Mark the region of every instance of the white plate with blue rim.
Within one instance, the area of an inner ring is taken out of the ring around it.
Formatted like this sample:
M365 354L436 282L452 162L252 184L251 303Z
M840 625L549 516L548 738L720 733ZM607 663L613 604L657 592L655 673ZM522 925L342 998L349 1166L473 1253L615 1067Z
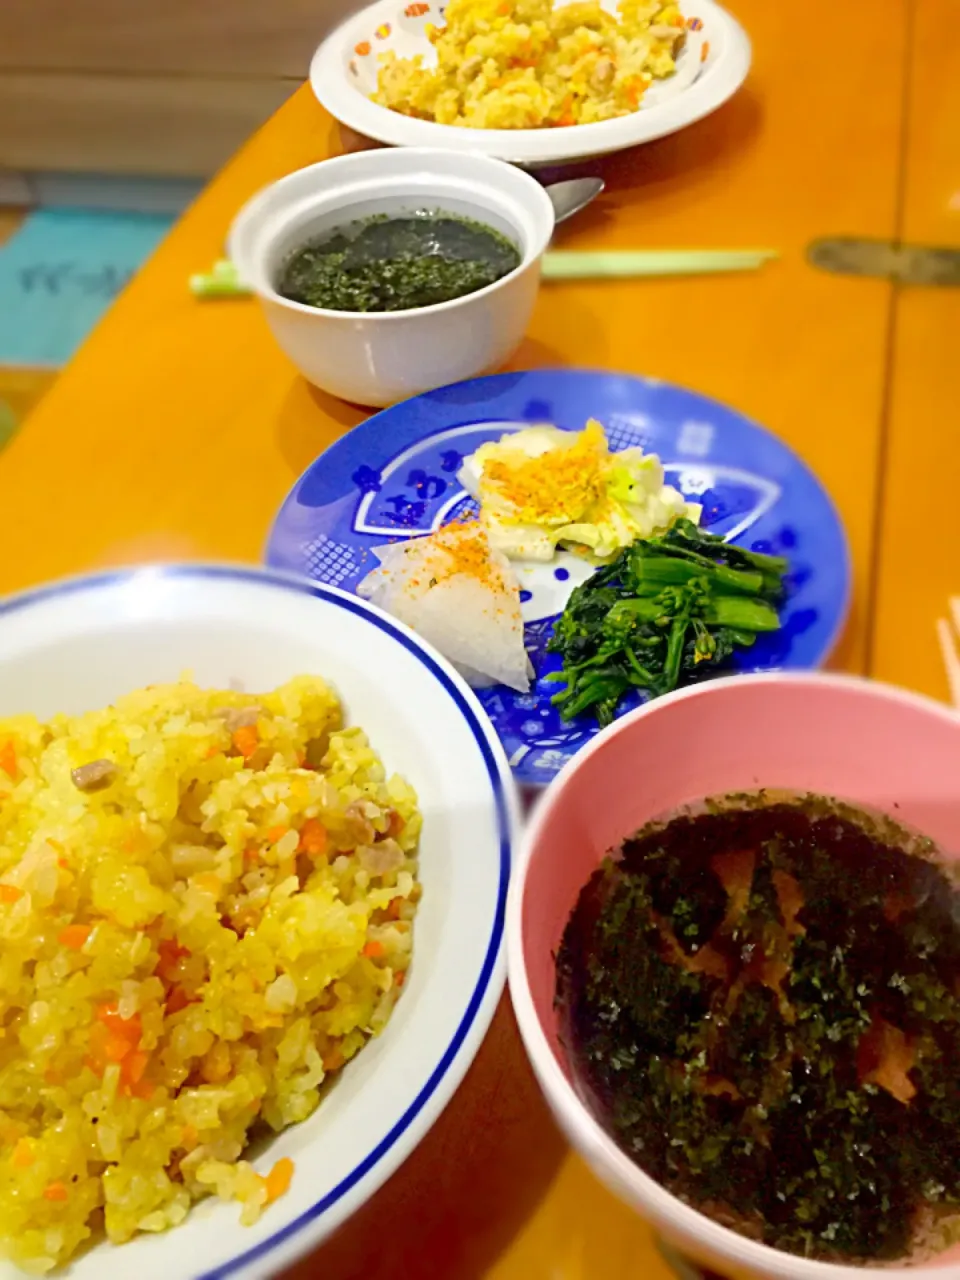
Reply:
M428 534L450 520L476 513L476 506L456 478L463 459L482 444L532 424L549 423L579 431L591 416L601 421L613 450L638 445L661 456L668 482L703 507L702 526L748 548L788 556L790 563L781 629L734 658L732 671L817 668L827 659L842 630L850 601L850 560L839 515L819 481L795 453L772 434L729 407L691 391L644 377L578 370L541 370L484 377L438 389L386 409L357 426L316 459L285 499L267 541L267 563L352 592L377 562L371 550L385 542ZM562 551L553 563L519 568L526 646L537 676L526 695L498 686L476 693L497 730L517 780L525 786L546 786L573 753L599 730L590 717L564 722L552 702L560 660L546 650L555 621L575 585L592 571L582 559ZM621 714L637 703L625 699Z
M417 789L423 821L419 860L423 896L417 912L410 975L388 1025L349 1062L312 1116L269 1140L250 1157L261 1174L286 1156L295 1163L291 1187L250 1228L239 1225L240 1205L210 1199L197 1204L181 1225L159 1234L142 1234L122 1246L96 1242L59 1273L75 1280L248 1280L274 1274L343 1223L407 1157L450 1099L478 1048L502 992L504 907L518 817L515 790L503 752L486 715L459 676L411 632L347 592L268 571L230 566L175 566L116 572L61 582L0 602L0 718L29 712L42 717L94 709L147 684L177 680L186 669L201 686L264 691L304 672L326 677L340 694L348 721L365 729L388 770L402 773ZM0 1260L0 1278L14 1280L25 1273Z

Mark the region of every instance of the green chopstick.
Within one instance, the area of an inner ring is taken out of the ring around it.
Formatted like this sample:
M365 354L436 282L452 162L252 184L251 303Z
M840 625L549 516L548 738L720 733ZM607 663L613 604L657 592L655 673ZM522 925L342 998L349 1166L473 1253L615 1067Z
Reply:
M228 260L218 260L210 273L197 273L190 277L189 286L192 293L202 299L248 296L253 292L241 282L236 267Z
M565 280L613 278L639 278L759 270L764 264L780 256L774 250L642 250L638 251L553 251L545 254L542 261L542 275L545 280ZM218 261L211 272L194 274L189 280L191 292L200 299L212 299L248 296L252 291L241 282L236 269L228 260Z
M774 250L667 250L629 251L552 251L544 255L541 274L545 280L560 280L614 278L634 278L757 270L767 262L779 257Z

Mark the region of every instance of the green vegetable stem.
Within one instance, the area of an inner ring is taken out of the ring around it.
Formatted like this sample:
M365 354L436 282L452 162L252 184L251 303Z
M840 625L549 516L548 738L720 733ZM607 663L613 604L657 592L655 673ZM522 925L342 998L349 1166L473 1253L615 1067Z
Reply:
M611 722L623 698L633 689L655 696L697 679L726 664L736 650L750 647L758 634L775 632L780 627L777 604L782 599L788 560L733 546L682 518L662 536L636 542L574 590L550 643L550 650L563 656L562 670L555 678L567 686L552 698L566 721L590 711L602 726Z

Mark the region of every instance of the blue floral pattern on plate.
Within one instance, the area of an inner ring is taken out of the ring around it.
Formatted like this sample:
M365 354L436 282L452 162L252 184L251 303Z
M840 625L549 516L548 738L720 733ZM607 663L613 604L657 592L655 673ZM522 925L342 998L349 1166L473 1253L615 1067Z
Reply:
M634 376L571 370L545 370L476 379L431 392L383 411L361 423L314 461L285 500L269 536L265 559L271 564L351 591L377 562L372 549L387 542L421 535L477 508L455 479L463 459L480 445L516 428L544 422L579 431L590 416L602 421L613 449L638 445L661 456L669 482L703 506L703 526L745 546L789 555L791 566L781 632L761 639L737 660L735 670L816 667L823 663L839 636L847 612L850 589L849 555L841 523L826 493L800 459L773 435L724 405L685 389ZM589 720L564 724L550 701L558 686L544 678L560 665L546 650L554 621L573 587L590 571L581 560L562 552L555 563L519 574L526 642L537 676L528 695L499 687L477 691L481 702L497 728L519 782L535 787L547 784L566 760L598 731Z

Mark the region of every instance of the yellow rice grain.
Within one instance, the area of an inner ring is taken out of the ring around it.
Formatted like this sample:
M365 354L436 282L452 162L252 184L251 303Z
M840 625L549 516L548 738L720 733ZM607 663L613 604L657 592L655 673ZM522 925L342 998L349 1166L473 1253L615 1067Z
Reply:
M684 16L673 0L620 0L617 16L605 11L598 0L578 0L555 7L553 0L448 0L443 27L428 28L427 35L436 52L436 66L426 66L422 56L399 57L392 50L380 56L375 102L401 113L451 126L496 129L527 129L596 123L636 112L653 81L672 76L686 33Z
M241 1158L253 1126L281 1129L308 1117L318 1105L321 1087L389 1018L411 958L411 921L420 892L415 861L421 821L414 792L400 777L388 777L361 729L342 727L338 699L320 679L303 676L264 696L202 690L187 681L136 691L106 709L42 724L27 716L0 721L0 1248L29 1272L48 1272L101 1230L115 1243L181 1223L193 1202L211 1193L240 1203L247 1224L287 1185L290 1169L282 1162L265 1179ZM85 767L103 761L106 780L81 790Z

